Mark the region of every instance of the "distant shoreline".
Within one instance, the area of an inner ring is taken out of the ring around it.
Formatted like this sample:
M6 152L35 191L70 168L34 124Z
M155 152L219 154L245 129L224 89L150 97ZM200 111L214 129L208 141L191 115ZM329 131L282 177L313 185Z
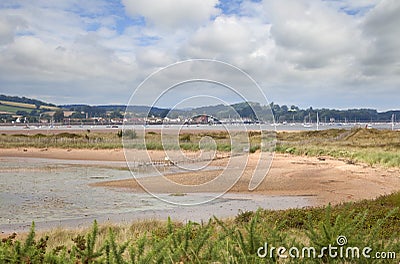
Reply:
M257 130L283 132L292 132L311 131L335 129L344 129L349 130L355 128L372 128L380 130L400 130L400 123L395 123L392 127L392 123L379 122L381 123L348 123L326 124L322 123L317 127L316 123L309 124L305 125L300 123L290 124L283 124L279 123L275 124L247 125L246 126L236 125L153 125L145 126L141 125L130 125L125 127L122 125L115 125L113 128L105 125L99 125L91 126L87 125L83 126L66 126L64 125L51 127L47 126L36 126L32 125L28 126L21 124L17 126L0 124L0 134L12 135L19 134L28 135L43 134L48 135L64 133L116 133L123 129L132 129L138 132L144 131L148 132L152 131L157 132L163 131L163 133L174 133L178 130L182 132L187 132L194 133L216 131L232 131Z

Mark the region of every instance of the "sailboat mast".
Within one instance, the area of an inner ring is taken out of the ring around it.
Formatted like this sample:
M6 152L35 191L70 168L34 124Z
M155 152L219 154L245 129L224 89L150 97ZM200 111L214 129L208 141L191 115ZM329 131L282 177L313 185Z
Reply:
M394 124L395 126L394 121L394 114L392 114L391 122L392 128L392 132L394 129Z

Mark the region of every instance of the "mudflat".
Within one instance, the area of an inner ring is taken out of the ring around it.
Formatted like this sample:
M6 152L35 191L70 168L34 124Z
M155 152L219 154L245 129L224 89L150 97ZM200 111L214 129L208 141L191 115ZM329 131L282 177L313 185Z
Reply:
M124 151L121 149L104 150L104 149L99 150L89 149L71 149L49 148L45 148L41 149L37 148L0 148L0 157L20 157L43 158L55 159L76 160L85 160L108 161L125 161Z
M283 154L275 154L269 172L259 186L253 191L249 191L248 186L251 177L259 158L258 153L250 154L246 167L236 184L228 191L232 193L274 195L305 196L314 196L315 205L322 205L330 203L335 204L348 201L354 201L364 199L371 199L400 190L400 169L369 166L364 164L350 164L344 160L338 160L327 157L321 158ZM81 149L53 149L16 148L12 149L0 149L0 156L46 158L74 160L123 161L125 161L124 151L120 149L105 150ZM165 188L158 177L165 177L175 183L195 186L217 178L224 169L216 169L207 171L198 171L170 174L164 176L141 178L142 183L151 184L152 189L160 193L170 193L179 192L179 190ZM134 192L145 192L133 177L132 179L94 183L93 186L117 188L122 188ZM155 151L137 150L138 159L143 155L150 155L152 159L163 159L166 154L162 151ZM212 162L213 166L223 168L228 159L219 159ZM199 188L198 192L205 191Z

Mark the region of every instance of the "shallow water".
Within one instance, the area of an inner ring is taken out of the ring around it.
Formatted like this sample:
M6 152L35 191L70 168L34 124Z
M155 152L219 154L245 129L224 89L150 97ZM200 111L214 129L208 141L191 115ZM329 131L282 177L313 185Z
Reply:
M0 232L6 232L20 230L27 230L31 222L35 221L37 228L46 228L58 226L73 227L90 224L95 218L101 221L129 221L141 219L165 219L169 216L177 220L207 221L211 216L226 217L237 215L238 210L255 210L260 207L272 209L282 209L296 207L302 207L311 205L310 197L268 196L227 194L211 202L201 205L185 207L168 204L146 193L136 193L121 189L102 188L89 186L90 183L105 181L132 178L131 174L122 162L104 162L63 160L28 158L0 158ZM168 200L173 200L177 202L193 203L204 200L204 197L213 197L213 194L199 193L172 197L168 195ZM164 194L159 197L165 197L169 194Z

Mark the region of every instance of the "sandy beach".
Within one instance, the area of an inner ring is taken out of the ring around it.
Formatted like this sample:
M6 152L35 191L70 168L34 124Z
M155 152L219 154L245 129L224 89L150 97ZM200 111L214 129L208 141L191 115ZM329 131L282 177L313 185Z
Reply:
M238 181L228 192L232 193L270 195L305 196L312 196L316 206L330 203L335 204L348 201L354 201L362 199L370 199L400 190L400 168L391 168L373 167L362 164L349 164L344 160L335 160L327 157L321 158L278 154L274 157L270 171L259 186L253 191L247 190L252 171L258 159L258 153L250 154L248 162L243 174ZM123 149L105 150L77 149L21 149L0 149L0 157L28 157L72 160L125 161ZM166 176L168 180L176 183L188 185L195 185L210 181L218 176L223 170L211 170L203 172L190 172L171 174ZM102 182L91 184L98 187L123 188L128 191L137 192L145 192L134 178L132 179ZM175 193L181 191L177 189L170 189L161 184L158 177L148 177L140 181L150 184L153 189L160 193ZM162 159L165 153L161 151L149 151L152 159ZM212 165L219 166L226 164L226 159L213 161ZM137 151L138 155L147 155L146 151ZM199 188L198 192L205 191Z

